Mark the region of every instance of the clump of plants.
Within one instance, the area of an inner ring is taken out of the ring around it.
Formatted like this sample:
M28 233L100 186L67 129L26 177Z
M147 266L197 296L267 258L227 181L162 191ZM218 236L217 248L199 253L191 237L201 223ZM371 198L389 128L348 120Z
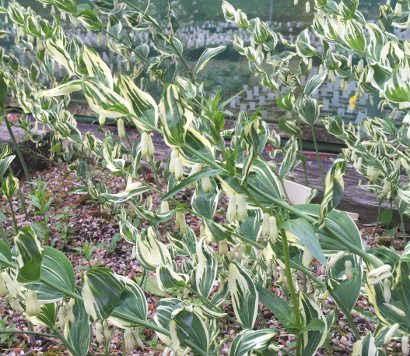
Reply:
M399 173L409 165L410 42L399 40L389 32L390 27L409 28L409 2L401 0L393 10L388 3L381 6L379 23L369 23L357 9L359 0L325 0L307 1L307 10L315 12L312 26L302 31L293 44L258 18L248 19L245 13L223 0L222 9L226 20L250 32L253 39L248 47L237 34L233 39L234 48L248 59L250 69L270 90L278 90L277 79L290 88L280 95L276 105L290 113L290 119L282 120L280 127L295 136L282 149L285 159L276 168L261 156L267 142L280 149L280 139L259 116L259 109L251 116L241 112L233 130L225 130L226 102L218 95L206 96L198 75L212 59L224 50L224 46L206 49L193 68L187 64L182 43L178 39L178 20L170 5L167 11L167 27L150 15L150 0L142 9L127 0L94 0L93 7L70 0L44 0L45 8L53 14L53 21L48 21L14 1L0 10L13 24L13 31L2 30L3 34L13 37L17 48L32 56L33 62L29 68L23 67L12 53L1 53L1 110L5 115L4 96L10 92L26 113L31 112L37 122L48 126L56 143L64 141L63 157L69 161L75 153L78 158L72 167L86 182L76 193L88 193L105 208L115 207L121 235L132 247L132 255L146 272L155 273L158 287L172 295L158 300L155 316L149 320L146 295L136 282L105 267L89 265L82 278L81 286L76 286L74 270L66 256L55 248L43 244L35 228L28 226L18 229L8 237L2 229L3 240L0 244L0 293L8 295L12 309L24 314L29 322L46 327L60 340L73 356L85 356L92 345L97 345L108 353L113 327L122 329L124 352L131 352L141 341L140 328L152 329L165 346L164 355L219 355L227 341L222 331L224 327L233 331L229 355L315 355L318 349L325 346L337 317L335 310L325 316L320 305L330 296L347 319L356 339L353 349L355 354L386 355L384 346L393 338L401 340L403 353L407 354L410 323L410 244L406 245L402 254L385 248L365 248L355 223L345 213L335 210L343 195L343 176L350 161L366 178L380 200L388 199L398 207L402 217L409 215L410 193L408 177ZM334 80L335 76L357 83L357 95L369 93L380 97L382 106L405 112L405 122L397 129L393 119L382 117L366 121L359 127L344 125L338 116L325 119L329 132L345 140L349 148L335 160L330 170L323 173L324 198L320 204L291 205L282 183L299 159L301 126L313 127L319 120L321 103L312 96L326 80ZM114 75L95 50L84 45L79 37L66 37L60 22L67 21L104 35L109 49L135 68L135 73ZM68 107L71 93L81 91L102 126L107 118L117 120L119 139L107 133L102 141L91 133L81 134ZM362 338L351 314L363 287L377 317L377 328ZM108 174L121 175L127 183L123 192L113 192L94 182L83 157L94 159ZM256 321L262 304L296 340L292 346L285 347L277 341L278 329ZM0 162L3 194L9 199L19 191L18 180L11 175L3 176L13 158L7 150L2 153ZM143 73L165 87L158 103L139 84L139 76ZM172 152L166 163L155 161L152 133L161 135ZM303 86L299 78L310 71L313 57L322 62L319 74L314 76ZM143 161L152 169L155 184L140 178L137 170ZM229 197L224 219L216 221L215 215L223 195ZM199 235L187 223L186 214L192 214L202 221ZM160 236L159 226L174 220L178 231ZM133 123L140 132L139 139L131 141L124 126ZM187 188L195 190L189 203L180 201L178 193ZM325 279L319 279L312 272L313 261L325 269ZM54 63L66 69L66 76L58 82L54 74ZM151 45L137 42L135 34L147 30ZM322 42L321 52L311 44L312 31ZM160 194L160 209L153 208L152 193ZM272 292L271 286L280 288L283 298ZM157 178L161 173L166 179L166 187ZM352 55L360 59L358 65L352 65ZM40 84L39 75L47 79L47 85ZM157 53L150 57L150 46ZM404 217L401 229L405 238ZM2 330L4 334L16 331Z

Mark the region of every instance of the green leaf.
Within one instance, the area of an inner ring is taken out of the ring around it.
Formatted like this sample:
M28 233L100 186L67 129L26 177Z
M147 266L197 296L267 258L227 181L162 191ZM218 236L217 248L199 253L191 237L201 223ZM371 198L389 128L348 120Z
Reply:
M356 303L360 293L362 286L363 269L362 266L362 259L356 256L348 255L350 256L345 256L336 263L331 269L327 271L328 278L337 278L340 284L338 286L332 293L335 298L336 304L343 304L344 308L350 312L351 312ZM352 281L348 281L348 280L344 278L345 274L345 261L352 261L352 269L357 272L353 277Z
M231 262L229 269L228 282L229 290L231 295L233 308L238 319L245 327L252 329L256 319L258 306L258 298L256 289L252 280L241 266L234 262Z
M17 279L18 283L27 283L36 281L40 279L41 275L40 273L43 255L43 250L35 232L31 226L26 226L21 228L18 234L14 238L15 248L17 253L16 258L18 264Z
M284 110L288 111L292 111L293 109L294 96L292 91L288 90L287 90L284 96L282 96L278 98L276 103L278 107Z
M25 316L28 321L35 325L39 325L44 326L52 330L55 326L57 317L57 311L58 311L56 303L49 303L41 306L40 313L40 314L31 317L26 314Z
M5 80L4 79L4 73L2 72L0 72L0 109L3 109L5 104L5 100L7 95L7 84ZM0 177L2 177L1 175Z
M386 208L382 213L380 216L380 219L383 224L383 225L387 226L391 223L393 216L393 210L390 208Z
M307 83L304 89L304 92L305 96L309 96L315 92L322 84L326 78L327 74L325 71L322 75L316 75L311 78Z
M80 13L77 17L84 25L88 30L95 31L99 31L103 29L103 24L101 20L95 12L91 10L85 10Z
M225 45L221 45L221 46L214 48L207 48L202 54L198 60L194 70L193 73L196 74L203 69L212 58L221 53L225 50L226 46Z
M345 173L347 164L344 158L339 158L334 161L332 166L328 172L326 177L325 184L325 188L324 197L321 204L321 210L320 221L323 222L323 219L338 205L341 200L343 196L344 190L344 185L343 176Z
M317 54L317 50L313 47L310 45L310 41L308 31L308 29L305 29L305 30L301 32L296 41L296 49L299 56L304 57L309 57L316 56Z
M5 242L1 241L0 242L0 271L13 265L12 260L12 256L10 248L9 248Z
M208 327L200 316L189 307L185 307L182 302L176 305L175 305L172 312L171 320L169 324L173 348L178 349L184 341L188 339L204 352L208 354L209 342L209 336Z
M175 272L173 268L169 265L159 265L156 270L158 286L162 290L177 288L184 288L188 282L189 278L188 274L179 273Z
M319 107L318 102L310 97L306 97L300 96L296 102L296 107L299 117L306 123L310 126L312 126L315 124L319 117Z
M43 246L44 254L40 271L42 280L46 281L49 284L45 284L41 282L37 282L33 283L31 289L37 292L39 302L46 303L56 302L64 298L67 295L62 290L73 293L75 288L75 274L72 266L66 255L58 250L48 246ZM53 284L56 288L49 286Z
M128 192L126 191L115 194L103 193L101 193L101 197L112 203L122 203L130 199L135 196L141 195L143 193L150 190L151 188L147 186L143 186Z
M74 15L77 14L77 4L75 0L54 0L54 4L60 11L72 14Z
M73 312L75 320L74 324L68 323L68 327L66 330L66 334L65 336L71 345L73 349L77 352L78 356L86 356L91 344L93 333L92 325L90 322L89 317L85 310L84 303L83 301L76 300L73 307Z
M201 179L205 177L211 177L219 174L223 172L220 169L206 168L204 169L203 169L199 172L194 174L171 189L164 195L162 197L159 202L162 202L171 198L185 188L189 187L192 184Z
M197 245L197 253L198 263L195 275L196 275L196 286L198 291L200 295L206 298L208 297L213 287L214 282L216 277L218 262L215 254L206 244L205 240L207 236L203 236L199 241Z
M259 298L260 302L271 311L276 318L280 321L289 332L293 332L296 331L295 324L295 315L294 310L291 305L281 298L269 290L258 285Z
M240 223L240 224L237 230L239 234L245 237L250 240L252 240L256 242L260 234L261 229L262 211L261 209L251 209L253 210L248 210L248 217L244 222Z
M137 319L146 320L148 311L147 302L144 293L141 289L135 282L130 279L125 277L121 277L121 279L125 284L125 288L121 295L120 300L118 304L114 309L114 314L109 319L113 324L119 327L124 328L131 327L132 325L129 320L128 316Z
M267 328L269 329L253 330L245 330L236 336L232 343L230 350L229 356L246 356L251 354L255 351L263 351L268 349L272 342L274 337L278 334L278 330L275 328Z
M120 303L120 296L124 288L124 284L120 281L118 279L112 270L107 268L98 268L90 270L83 276L82 291L85 309L88 315L94 320L105 319L109 317L114 309Z
M309 297L302 293L300 293L300 302L299 304L303 311L305 327L307 327L307 331L302 332L297 336L302 338L302 348L301 355L312 356L316 355L317 349L321 347L325 343L328 332L328 328L327 321L319 307ZM312 327L309 327L309 324L313 322Z
M301 245L307 248L312 254L321 264L325 266L327 265L327 261L322 250L319 240L315 233L315 231L308 221L302 218L294 219L287 220L283 223L279 225L279 229L284 229L288 231L292 234L297 237L296 243Z
M364 52L364 51L366 47L366 39L363 30L363 28L357 21L353 20L348 20L346 23L346 32L344 35L344 40L348 43L350 47L359 52Z

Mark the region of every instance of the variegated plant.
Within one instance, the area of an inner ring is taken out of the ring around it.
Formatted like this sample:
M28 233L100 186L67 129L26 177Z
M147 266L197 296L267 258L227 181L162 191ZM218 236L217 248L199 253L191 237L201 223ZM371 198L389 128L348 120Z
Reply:
M400 7L394 12L388 4L382 6L379 25L368 23L357 9L358 0L315 0L315 21L311 29L324 45L321 52L310 43L310 29L303 30L294 44L258 18L248 20L247 15L224 0L221 5L225 19L250 32L252 40L249 46L236 34L233 39L234 48L248 59L250 68L269 89L278 90L277 79L290 87L277 101L279 108L298 115L281 122L281 127L294 136L283 149L285 159L277 169L260 155L268 142L279 148L280 139L261 118L258 110L250 117L242 111L233 130L225 130L225 108L229 100L221 102L220 93L207 97L197 76L210 60L224 50L224 46L206 49L192 69L183 55L183 43L177 38L178 24L174 11L168 6L168 26L165 30L150 13L150 0L142 9L129 0L94 0L92 9L73 0L40 0L54 15L52 23L14 1L0 11L12 21L13 28L1 30L3 35L14 37L16 47L34 58L30 68L25 68L12 53L1 52L2 93L9 92L24 111L50 128L55 152L64 143L63 158L79 157L72 167L88 185L76 189L74 193L88 193L96 201L117 206L121 236L132 245L131 259L136 259L145 272L155 273L159 287L173 296L159 300L154 318L148 319L146 295L136 282L107 268L92 268L84 274L81 286L76 286L74 270L66 256L56 249L43 245L31 225L14 233L14 249L0 241L0 293L8 293L11 307L23 313L31 323L44 326L60 339L73 356L85 356L94 340L108 351L112 335L111 325L124 330L125 351L130 352L137 342L142 345L139 335L141 327L153 329L166 347L164 353L179 355L219 355L227 341L220 330L222 325L234 331L229 352L231 356L280 354L313 355L324 345L336 316L335 312L324 315L321 305L329 295L347 318L357 340L354 349L355 354L373 355L384 354L383 344L395 336L407 341L410 324L410 244L402 255L384 248L366 249L356 226L346 213L334 210L343 195L343 176L353 151L356 169L372 180L371 167L380 169L388 181L395 179L388 198L399 204L402 215L408 214L409 181L399 183L400 167L409 164L408 126L397 129L389 119L368 119L358 128L344 126L338 117L326 119L328 130L348 143L351 151L339 157L324 178L323 204L290 205L282 181L296 164L301 123L313 127L319 118L321 104L311 96L330 75L357 82L359 95L363 92L377 95L396 112L410 110L410 43L399 41L387 31L389 26L408 27L409 1L399 1ZM106 38L108 48L135 66L133 74L114 75L97 51L84 45L79 37L67 37L61 24L67 17ZM102 141L91 133L81 134L68 107L71 93L80 91L103 126L107 118L117 120L119 140L107 133ZM380 323L376 331L362 339L351 315L362 288L362 281ZM128 182L125 191L113 194L102 185L96 187L87 173L86 156L101 164L106 172L122 176ZM295 347L285 348L277 342L278 329L268 327L258 316L263 304L296 340ZM163 171L159 172L162 162L154 162L153 133L161 136L172 151ZM136 79L143 74L164 88L159 104ZM318 57L322 64L321 72L302 86L300 76L310 69L313 57ZM139 167L143 160L150 166L156 179L155 187L140 178ZM187 212L202 220L200 237L186 222ZM17 182L10 176L5 179L3 194L7 196L18 190ZM321 280L312 273L312 258L326 269L326 280ZM225 193L229 200L224 221L215 221L215 215L223 206L221 198ZM136 126L142 140L130 142L124 124ZM164 235L160 226L174 218L179 231ZM194 190L190 204L180 202L178 193L186 189ZM150 46L135 41L138 30L149 33ZM64 78L56 78L54 71L55 62L67 72ZM11 159L8 151L1 156L0 167L7 166ZM152 192L161 195L160 207L153 208ZM346 55L347 51L362 59L356 67ZM270 291L272 284L281 289L284 299ZM162 187L157 175L163 174L168 186ZM279 41L288 49L280 52L276 49ZM372 139L360 136L364 130ZM157 56L149 56L151 46ZM306 281L302 288L299 277Z

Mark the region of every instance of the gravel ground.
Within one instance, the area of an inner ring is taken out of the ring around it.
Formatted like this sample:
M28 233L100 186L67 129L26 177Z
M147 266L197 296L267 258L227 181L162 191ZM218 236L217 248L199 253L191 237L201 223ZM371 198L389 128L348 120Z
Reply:
M38 172L38 177L49 182L48 189L49 197L55 197L52 205L50 241L53 245L61 250L67 255L75 269L78 286L87 263L83 256L75 252L74 248L80 247L87 241L96 245L105 242L106 246L110 246L112 237L119 232L119 226L113 215L102 211L99 205L87 202L87 196L68 194L72 189L84 184L64 165L51 167L44 171ZM90 264L109 267L117 273L132 278L142 276L142 269L136 261L130 259L132 246L124 240L120 240L109 251L104 247L97 249ZM10 347L4 342L1 355L27 355L31 354L60 355L68 354L58 340L45 337L37 337L35 346L30 344L30 339L25 335L14 335ZM317 355L350 355L355 338L343 314L338 311L338 320L332 331L332 336L327 347L318 351ZM17 330L28 330L28 326L23 316L14 312L9 306L7 296L0 300L0 315L5 327L13 324ZM144 329L142 338L145 345L145 350L137 346L132 355L162 355L163 347L156 339L154 332ZM53 219L66 207L70 207L70 213L75 215L68 224L75 230L68 239L59 238L60 233L53 228L60 221ZM266 325L276 327L281 331L275 341L284 346L294 341L293 335L287 334L281 325L267 309L262 309ZM156 294L154 276L151 272L146 295L149 307L149 319L155 314L156 302L161 298ZM125 183L122 178L96 174L95 181L106 180L106 184L116 193L125 188ZM374 331L375 325L368 319L356 314L354 320L362 335L366 335L369 330ZM117 329L113 335L110 351L110 355L122 355L121 333ZM375 246L375 239L372 235L373 227L359 226L363 239L368 246ZM16 212L19 228L29 224L19 208L19 200L17 196L13 199L13 207ZM228 355L231 340L234 335L232 330L222 328L226 338L226 347L221 351L221 355ZM200 221L193 216L186 215L187 223L199 234ZM372 313L372 308L364 296L360 296L356 306ZM388 355L399 355L400 345L394 341L387 347ZM10 208L4 197L0 201L0 209L10 218ZM322 308L326 314L335 308L333 300L329 297ZM42 217L35 213L34 207L29 207L31 221L41 221ZM376 233L376 239L385 244L391 243L390 239L380 238L384 231L380 228ZM189 203L192 192L184 191L178 197ZM23 178L20 183L25 196L31 189ZM313 273L321 279L324 271L317 264ZM162 228L161 234L174 229L173 224L165 224ZM403 246L399 239L395 239L394 248L402 249ZM11 217L3 226L9 231L12 227ZM271 290L280 296L281 290L273 285ZM154 207L159 199L159 195L154 193L153 197ZM226 199L222 198L219 208L225 209ZM47 332L46 328L34 326L36 331ZM90 354L102 354L95 348L91 348ZM153 177L148 173L145 178L153 184ZM225 309L228 314L234 317L233 310ZM216 213L216 219L223 220L222 216ZM32 179L37 179L33 174Z

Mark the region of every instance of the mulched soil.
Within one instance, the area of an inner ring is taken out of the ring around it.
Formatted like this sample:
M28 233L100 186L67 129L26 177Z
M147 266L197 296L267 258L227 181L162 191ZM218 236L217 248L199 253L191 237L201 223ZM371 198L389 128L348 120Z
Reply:
M75 252L74 248L83 246L86 241L95 245L105 242L108 247L114 235L119 232L119 226L112 212L102 211L101 206L88 201L89 197L69 194L75 187L83 185L69 169L67 165L49 167L46 171L37 172L39 178L48 181L49 196L53 198L50 228L51 243L65 253L75 268L77 281L79 286L87 262L81 254ZM116 273L132 278L142 276L142 270L137 261L131 259L132 245L121 239L109 251L104 247L97 249L90 264L109 267ZM68 354L57 339L50 339L46 337L37 337L35 346L30 344L28 335L15 335L10 348L5 342L0 349L2 355L27 355L31 354L60 355ZM355 338L343 314L338 310L338 319L334 327L327 347L318 351L317 355L350 355ZM403 243L399 238L393 239L382 235L384 230L380 227L376 232L375 237L372 235L374 228L369 226L359 226L365 245L373 247L377 242L403 249ZM6 326L15 325L16 330L29 330L24 317L11 309L6 296L0 300L0 316ZM142 337L146 347L143 351L137 344L132 355L162 355L163 347L160 342L156 342L155 332L144 328ZM70 207L70 213L75 215L68 224L75 230L67 240L59 238L60 233L54 229L59 220L53 219L66 207ZM293 336L287 333L269 310L262 308L265 324L276 327L281 331L275 340L284 346L295 341ZM97 173L94 177L96 182L104 180L113 193L121 192L125 187L125 181L119 176L115 177ZM375 329L375 325L368 319L356 314L353 318L362 336ZM122 355L121 332L115 329L109 355ZM17 215L18 228L30 224L21 212L18 196L13 198L13 208ZM0 200L0 208L9 219L3 226L7 231L11 232L12 224L9 205L3 196ZM230 344L235 334L230 328L222 327L226 343L220 355L228 355ZM162 297L152 294L147 290L146 295L149 307L148 319L155 314L156 302ZM188 224L199 236L200 220L188 214L186 218ZM372 313L372 308L364 295L360 297L356 306ZM400 355L400 343L393 342L387 347L388 355ZM178 194L178 199L189 204L193 191L187 190ZM330 296L322 307L325 315L336 307ZM176 228L171 222L161 227L160 234L165 241L165 232L172 232ZM312 272L317 276L324 279L324 272L319 265L315 265ZM42 217L35 213L34 207L30 207L30 218L34 221L41 221ZM30 191L30 187L23 178L20 182L25 196ZM222 197L218 212L224 211L227 203L226 197ZM158 208L159 194L153 193L154 208ZM154 179L148 172L145 177L154 187ZM273 285L271 290L281 296L280 288ZM34 326L36 332L47 332L44 327ZM94 354L102 354L96 348L92 348L89 353ZM234 318L233 311L224 306L226 312ZM216 214L216 219L223 220L223 215ZM151 281L155 278L154 274L149 274ZM210 244L217 250L217 243ZM37 179L34 174L31 179ZM166 189L163 183L163 192Z

